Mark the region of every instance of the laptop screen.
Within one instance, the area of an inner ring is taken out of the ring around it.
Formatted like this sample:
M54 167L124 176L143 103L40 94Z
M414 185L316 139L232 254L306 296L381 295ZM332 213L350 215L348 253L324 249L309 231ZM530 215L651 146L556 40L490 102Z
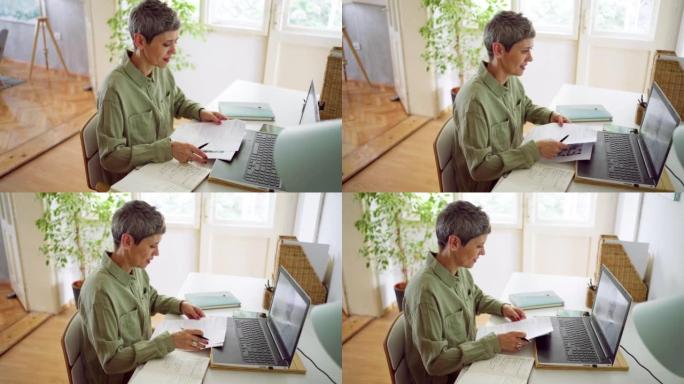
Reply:
M293 356L303 327L310 303L310 299L297 283L282 266L279 270L279 275L271 307L269 313L269 319L271 327L277 337L278 346L284 354L284 358L290 363Z
M642 124L640 130L640 134L647 148L654 169L657 173L656 176L660 176L666 160L670 147L674 130L680 125L680 118L658 85L654 82L652 87L651 94Z
M299 125L306 124L315 123L320 121L319 109L315 91L314 84L313 80L312 80L306 97L300 118Z
M603 337L610 359L614 360L627 317L632 299L608 269L604 265L601 269L601 274L593 310L592 317L594 321L594 325L597 325Z

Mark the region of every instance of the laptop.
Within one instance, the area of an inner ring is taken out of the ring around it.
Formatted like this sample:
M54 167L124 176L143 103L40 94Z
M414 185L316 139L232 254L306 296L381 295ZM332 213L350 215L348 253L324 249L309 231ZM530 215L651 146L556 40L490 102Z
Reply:
M642 124L638 133L620 133L599 131L591 159L576 162L576 180L614 184L627 185L637 187L655 188L661 176L672 142L673 131L681 124L680 118L674 108L658 85L654 82L651 89L651 94Z
M292 362L310 305L310 298L286 270L281 266L279 272L271 307L266 318L228 318L225 338L223 347L215 347L211 349L211 367L287 370Z
M538 365L565 366L585 366L589 367L612 366L616 357L631 304L632 298L608 269L602 265L600 279L591 315L579 317L551 317L552 324L554 329L552 333L535 339L536 356Z

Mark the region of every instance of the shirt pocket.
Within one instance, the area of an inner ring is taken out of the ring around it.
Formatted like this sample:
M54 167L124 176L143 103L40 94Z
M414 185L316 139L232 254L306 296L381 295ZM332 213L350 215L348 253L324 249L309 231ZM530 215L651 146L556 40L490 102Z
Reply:
M495 124L491 126L490 133L490 145L494 151L496 153L504 151L510 149L511 145L511 139L510 120L505 120Z
M461 308L444 316L444 332L449 346L455 346L467 341L466 322L463 309Z
M129 131L129 137L131 137L131 141L130 145L143 144L149 144L157 140L156 123L154 117L153 110L147 111L131 115L128 119Z
M124 340L124 345L130 345L138 341L142 340L142 327L140 323L140 319L137 308L136 308L120 316L118 323L120 337Z

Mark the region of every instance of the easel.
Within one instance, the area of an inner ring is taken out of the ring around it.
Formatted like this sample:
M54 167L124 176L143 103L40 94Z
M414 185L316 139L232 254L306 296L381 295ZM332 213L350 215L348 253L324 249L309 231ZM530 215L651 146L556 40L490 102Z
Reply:
M342 27L343 35L354 57L364 76L364 77L368 84L372 86L372 84L369 79L368 75L355 48L354 47L352 42L346 30L345 26ZM346 79L346 67L345 69L345 81Z
M46 69L50 70L49 69L48 56L48 51L45 31L46 27L57 52L62 65L66 73L69 74L67 67L64 60L60 49L57 43L47 17L38 17L37 20L35 32L31 63L29 75L29 80L31 80L32 73L35 60L35 56L38 40L38 36L40 31L42 31Z

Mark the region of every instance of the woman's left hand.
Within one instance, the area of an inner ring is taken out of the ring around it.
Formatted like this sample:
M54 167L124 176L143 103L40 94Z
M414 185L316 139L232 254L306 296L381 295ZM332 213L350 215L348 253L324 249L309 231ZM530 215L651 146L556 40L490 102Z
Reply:
M185 301L184 300L181 306L181 310L182 314L186 315L189 319L199 319L205 316L204 312L200 308L195 306L189 302Z
M516 321L521 320L526 318L526 317L522 309L516 307L509 304L505 304L502 308L502 314L507 318L512 321Z
M212 122L216 124L221 124L222 119L223 120L227 120L229 118L219 112L215 112L206 110L207 109L202 109L200 112L200 121L203 122Z

